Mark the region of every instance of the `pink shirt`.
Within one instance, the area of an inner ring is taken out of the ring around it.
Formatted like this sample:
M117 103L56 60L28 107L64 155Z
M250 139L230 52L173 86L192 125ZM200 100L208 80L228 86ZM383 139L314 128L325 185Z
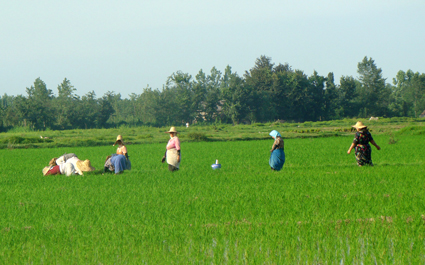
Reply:
M176 150L180 150L180 142L177 136L176 136L172 138L168 141L166 148L168 150L175 148Z

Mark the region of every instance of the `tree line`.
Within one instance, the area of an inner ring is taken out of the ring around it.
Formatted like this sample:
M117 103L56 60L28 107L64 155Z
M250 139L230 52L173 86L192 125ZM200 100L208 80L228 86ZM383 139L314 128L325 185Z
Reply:
M105 128L119 126L124 124L133 126L146 125L153 126L178 125L195 122L202 123L247 123L277 121L294 121L298 122L374 116L387 117L403 116L408 117L418 117L425 109L425 74L409 70L405 72L400 70L390 84L383 78L381 68L377 67L373 59L366 56L357 66L358 79L351 76L341 76L339 85L335 83L333 72L321 77L315 70L310 77L300 70L295 70L286 63L274 65L270 57L262 56L257 58L253 67L241 76L233 72L230 66L225 67L224 74L214 67L207 74L201 69L195 76L179 71L168 77L162 89L143 88L140 94L133 93L127 98L121 98L121 94L109 91L98 98L93 90L80 98L76 93L76 89L66 77L57 88L57 96L52 92L40 78L36 79L31 87L26 88L26 95L10 96L6 94L0 97L1 131L6 131L14 127L23 126L34 130L57 129L70 129Z

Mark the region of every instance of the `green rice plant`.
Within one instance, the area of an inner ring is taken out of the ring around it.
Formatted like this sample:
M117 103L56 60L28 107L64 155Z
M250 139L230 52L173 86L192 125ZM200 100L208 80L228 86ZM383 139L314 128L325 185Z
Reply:
M137 134L136 139L152 139L154 136L151 134L146 134L144 135L138 135Z
M395 138L393 134L393 133L390 132L389 135L389 139L388 144L396 144L398 141L399 140Z
M400 135L412 134L417 135L425 134L425 126L422 126L415 125L411 126L407 126L398 131L397 133Z
M188 139L192 141L207 141L209 140L207 136L206 137L205 133L192 132L187 134Z
M346 153L355 135L320 138L287 138L284 132L286 163L280 172L271 171L268 162L273 141L266 132L261 136L268 140L189 142L181 140L181 170L171 173L161 161L167 141L167 129L144 130L162 141L154 144L131 144L127 146L132 164L132 170L119 175L101 173L105 157L115 152L116 148L111 145L119 131L105 131L105 138L110 138L110 143L100 146L0 150L0 197L1 203L0 234L0 264L47 263L82 264L197 264L202 263L225 264L324 264L408 264L424 263L425 245L425 212L423 186L424 166L423 147L425 140L421 135L399 134L397 144L387 144L390 138L388 134L374 134L374 139L383 149L371 151L375 167L357 167L353 154ZM51 158L70 152L76 153L80 159L90 159L96 171L86 173L82 176L42 176L41 170ZM210 167L218 159L222 169L214 170ZM250 136L238 132L242 138Z
M12 146L15 148L49 148L65 146L82 146L86 141L91 145L98 145L113 144L116 138L116 135L120 134L132 144L159 143L163 142L166 138L164 132L170 128L168 127L159 128L146 126L136 127L123 126L118 128L107 129L97 130L99 129L56 131L31 131L20 133L10 133L0 134L0 148L6 148ZM227 124L201 125L197 124L191 125L188 129L184 126L177 127L182 139L190 141L187 134L196 133L203 134L211 141L259 140L266 139L269 132L274 129L284 133L286 138L325 137L340 135L339 136L351 135L352 126L358 119L346 119L344 120L298 123L292 123L288 122L282 123L278 122L274 123L258 123L251 125L231 125ZM423 119L387 119L383 118L373 124L371 130L376 134L386 134L410 126L424 127ZM12 136L17 136L25 138L37 138L50 139L49 141L28 143L11 144L5 139ZM423 134L423 130L418 130L414 132L418 135ZM368 121L364 120L365 124L370 125Z

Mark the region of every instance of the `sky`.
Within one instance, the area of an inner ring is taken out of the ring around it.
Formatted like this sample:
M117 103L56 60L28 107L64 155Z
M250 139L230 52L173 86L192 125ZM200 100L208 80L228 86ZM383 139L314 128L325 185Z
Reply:
M390 84L399 70L425 73L425 0L320 0L216 0L212 1L190 0L62 0L18 0L14 1L0 0L0 95L26 95L26 88L32 86L37 78L41 78L56 96L58 86L66 77L76 89L76 94L82 96L94 90L98 98L109 92L120 93L123 98L128 98L131 93L142 94L144 88L162 89L168 77L179 71L190 74L194 78L200 70L208 74L214 66L223 73L227 65L241 77L248 70L254 67L256 59L263 55L270 57L274 65L287 63L294 69L302 70L308 77L316 70L319 75L326 76L333 71L337 85L342 75L358 78L357 65L365 56L372 58Z

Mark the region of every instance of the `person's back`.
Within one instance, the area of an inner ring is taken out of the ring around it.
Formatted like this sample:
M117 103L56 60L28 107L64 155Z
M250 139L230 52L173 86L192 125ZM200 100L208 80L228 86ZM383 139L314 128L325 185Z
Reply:
M77 163L77 162L81 161L76 157L72 157L68 159L65 164L72 164L75 169L75 172L80 175L83 175L83 172L78 168Z
M56 163L59 164L60 164L67 161L69 159L74 157L78 157L73 153L69 153L71 154L65 154L60 157L56 159Z
M72 163L68 163L64 162L58 165L60 169L60 173L64 175L69 176L77 173L76 172L74 165Z
M370 133L367 129L366 129L356 132L356 140L358 145L369 145L369 142L373 139Z

